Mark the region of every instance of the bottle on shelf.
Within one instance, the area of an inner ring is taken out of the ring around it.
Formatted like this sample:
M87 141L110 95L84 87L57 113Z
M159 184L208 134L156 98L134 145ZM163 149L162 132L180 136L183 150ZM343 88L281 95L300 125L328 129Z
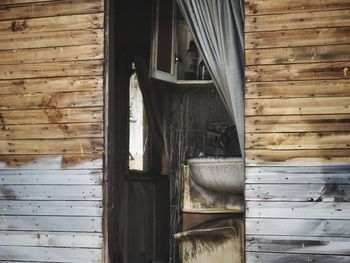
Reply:
M192 39L189 43L189 47L187 50L187 56L188 64L187 62L188 67L185 73L185 80L195 80L197 79L197 75L198 63L199 53L196 45L194 41Z
M199 64L198 68L198 72L197 77L198 75L198 80L211 80L211 77L209 73L208 69L205 64L203 60L203 58Z

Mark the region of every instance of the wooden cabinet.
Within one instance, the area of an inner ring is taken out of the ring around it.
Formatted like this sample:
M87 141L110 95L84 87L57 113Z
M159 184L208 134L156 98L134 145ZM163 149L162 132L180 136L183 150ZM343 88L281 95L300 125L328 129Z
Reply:
M212 83L210 76L198 51L192 34L188 26L177 5L176 0L157 0L155 14L152 46L151 69L152 78L179 84L205 84Z

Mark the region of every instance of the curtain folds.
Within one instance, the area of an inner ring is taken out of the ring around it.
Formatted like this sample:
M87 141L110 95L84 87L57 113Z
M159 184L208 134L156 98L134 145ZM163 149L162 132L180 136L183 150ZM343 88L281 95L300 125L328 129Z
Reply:
M198 48L206 64L221 97L230 115L236 126L242 157L244 153L244 54L244 10L242 0L177 0L180 8L194 36Z

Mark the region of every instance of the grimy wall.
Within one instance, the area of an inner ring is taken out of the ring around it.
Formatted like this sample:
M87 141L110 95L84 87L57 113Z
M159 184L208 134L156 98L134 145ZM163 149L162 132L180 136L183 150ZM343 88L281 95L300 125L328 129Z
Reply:
M350 262L350 119L350 1L346 0L245 0L246 13L245 34L246 56L246 92L245 97L246 133L246 263L305 262Z
M48 1L36 0L0 0L0 262L102 262L102 194L103 150L104 141L103 122L104 93L103 89L104 9L102 0Z

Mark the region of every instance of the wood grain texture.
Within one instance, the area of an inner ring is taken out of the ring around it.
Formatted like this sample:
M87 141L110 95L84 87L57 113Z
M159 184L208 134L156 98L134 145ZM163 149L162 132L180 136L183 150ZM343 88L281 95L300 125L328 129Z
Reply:
M283 236L285 237L277 236L246 236L246 251L263 252L287 253L308 254L323 254L327 255L331 254L336 255L350 255L349 238L321 237L291 237Z
M102 189L100 186L88 185L23 185L2 185L0 188L0 200L82 200L80 201L89 200L91 201L96 200L102 200Z
M301 149L299 150L308 149L346 149L350 148L350 134L347 132L320 132L316 133L306 132L304 133L262 133L256 134L254 133L246 134L246 148L263 149L280 149L284 150L289 149Z
M60 248L40 247L0 246L0 260L21 261L29 261L33 262L34 261L52 262L73 263L90 262L101 263L102 253L101 249L74 248Z
M350 3L346 0L301 0L297 1L291 0L278 1L270 0L246 0L245 3L245 12L247 16L251 15L272 14L276 14L280 13L282 14L300 12L322 10L327 10L350 9Z
M325 11L317 11L303 12L303 10L299 13L286 13L282 15L279 14L265 15L247 16L245 22L245 32L272 31L282 30L284 31L294 29L318 28L339 27L350 26L350 9L340 10L328 10L331 8L327 7Z
M292 98L299 97L297 98L306 97L329 97L346 96L350 96L350 79L341 79L339 80L327 80L287 81L267 82L269 83L261 82L256 82L246 83L245 96L248 99L254 98L258 99L267 98Z
M103 28L103 12L98 14L87 14L79 15L59 16L38 18L22 19L9 20L5 21L0 21L0 34L4 34L12 36L16 34L26 33L43 32L62 31L79 30L85 30Z
M245 54L245 59L246 65L253 65L276 64L285 64L306 63L325 62L350 61L350 55L348 51L350 47L349 43L344 45L310 46L301 47L281 48L264 49L252 50L247 50Z
M0 140L11 139L50 139L73 138L93 138L91 137L102 138L103 136L103 123L85 123L73 124L68 124L48 124L26 125L3 125L0 129Z
M331 202L350 202L350 185L334 184L265 184L246 184L245 192L246 200L249 201L290 201L301 202L305 201L320 202L324 200Z
M245 34L245 48L248 49L272 48L275 47L286 47L322 45L342 44L346 44L350 43L350 27L339 27L337 28L306 29L283 31L255 32Z
M299 166L267 167L246 167L246 183L249 184L299 184L307 183L308 184L350 184L350 167L337 165L338 166Z
M349 237L350 233L349 228L350 225L349 220L336 219L332 220L328 219L299 219L289 218L285 219L267 218L246 218L246 235L261 235L292 236L297 236L320 237Z
M63 109L47 108L40 109L10 110L0 110L0 125L23 124L34 124L69 123L76 123L99 122L103 122L103 110L99 107L85 107L83 108L67 108Z
M74 185L102 185L102 171L98 169L80 169L55 170L51 169L43 170L25 170L21 169L17 170L12 170L0 169L0 180L2 186L11 185Z
M79 14L87 14L103 12L104 11L103 0L79 0L75 1L67 0L62 0L64 1L45 2L22 4L6 6L0 6L0 20L22 19L36 17L42 17L57 16Z
M99 138L81 138L77 139L44 139L46 140L38 139L16 140L0 140L0 155L13 154L69 154L78 153L82 154L103 151L103 139Z
M302 219L313 219L317 218L328 219L337 219L350 220L350 204L347 202L340 203L324 202L261 202L249 201L246 205L246 216L256 218L282 218L289 219L287 218Z
M94 91L103 91L103 80L102 76L82 76L80 77L70 77L48 78L25 79L17 80L4 80L0 81L0 95L21 94L45 93L64 92Z
M293 132L350 132L350 115L298 115L286 116L279 115L281 116L252 116L246 117L245 129L247 133L258 133L265 132L270 133Z
M99 45L86 45L82 46L76 46L60 47L48 48L28 49L14 50L0 51L0 55L1 59L0 64L10 64L31 63L49 62L70 61L101 59L103 58L103 46Z
M73 248L77 247L86 248L102 248L102 233L91 233L51 232L35 232L13 231L0 231L0 246L29 246L36 247L34 246L43 247L68 247Z
M0 153L0 262L102 262L103 247L102 223L104 131L104 81L103 77L104 47L104 1L100 0L12 0L0 0Z
M0 230L21 231L67 231L91 233L97 233L101 231L102 219L101 217L79 217L65 216L67 217L55 216L2 216L2 222L0 225Z
M246 66L246 82L269 81L278 81L301 80L312 80L335 79L346 79L350 78L350 73L348 72L350 68L350 62L315 63L287 65L289 64L279 65L249 66Z
M1 95L0 100L0 109L17 109L25 109L48 108L54 109L63 108L86 107L94 107L103 105L103 91L81 91L79 92L50 93L42 93L14 95Z
M314 150L275 150L253 149L252 150L246 149L246 162L247 166L268 165L315 165L338 164L346 164L350 162L350 153L349 149L335 149L320 150L322 149Z
M47 77L76 76L86 76L101 75L103 71L103 66L101 60L94 60L90 61L63 62L47 63L24 64L14 65L0 65L0 72L1 70L0 80L13 79L33 78L34 77L40 78Z
M349 256L343 256L323 255L305 254L299 255L301 254L281 253L268 253L250 252L246 252L246 262L249 263L296 263L294 262L303 263L315 262L322 263L336 262L339 263L345 263L349 262L350 258Z
M35 32L21 33L12 35L4 34L0 34L0 39L1 43L0 50L8 50L13 51L15 57L17 49L27 49L34 48L55 47L74 46L89 45L94 45L103 44L103 29L95 29L93 30L78 30L68 31L46 32L47 31L39 32Z
M23 155L19 154L5 155L0 155L0 169L12 169L19 170L17 169L28 170L36 169L44 170L59 169L57 170L74 169L101 169L103 165L103 159L102 152L93 152L95 153L80 154L70 154L48 155L29 154Z
M1 0L0 3L0 5L6 5L17 4L22 3L20 4L27 3L31 3L42 2L57 1L55 0Z
M23 201L19 202L15 200L0 200L0 213L3 215L31 216L35 215L58 216L90 216L88 217L102 216L102 202L98 201L33 201Z
M343 0L276 1L270 0L246 0L245 4L246 22L245 27L246 69L245 107L246 185L245 193L246 203L246 261L253 263L348 262L350 258L349 244L350 210L349 204L350 180L349 121L349 83L350 58L349 54L350 34L350 2Z
M321 97L319 98L302 98L268 99L254 100L256 99L246 99L246 116L278 115L280 116L287 115L304 115L313 114L318 115L341 114L350 114L350 102L349 97Z

